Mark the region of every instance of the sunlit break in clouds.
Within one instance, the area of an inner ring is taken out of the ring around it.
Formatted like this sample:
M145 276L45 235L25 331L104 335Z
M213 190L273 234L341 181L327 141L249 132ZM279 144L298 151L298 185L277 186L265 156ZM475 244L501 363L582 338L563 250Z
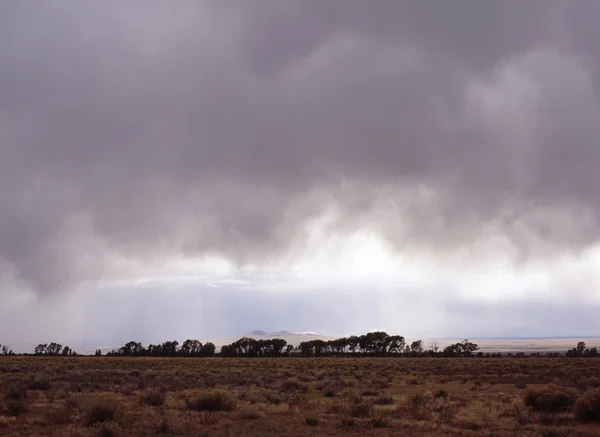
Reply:
M9 0L0 3L0 337L4 342L81 341L107 344L134 339L142 341L223 337L260 329L344 335L376 328L418 339L437 337L599 335L600 235L600 51L600 4L596 1L511 0L497 1L303 0L177 1L28 2Z

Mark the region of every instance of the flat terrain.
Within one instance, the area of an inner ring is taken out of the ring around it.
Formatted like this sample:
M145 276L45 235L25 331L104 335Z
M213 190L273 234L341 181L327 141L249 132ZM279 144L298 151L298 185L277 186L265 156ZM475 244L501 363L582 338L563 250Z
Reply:
M424 358L225 359L219 358L0 357L0 435L5 436L296 436L362 435L436 436L600 436L600 422L594 422L593 390L600 387L600 359L534 358L472 358L460 359Z
M587 347L593 347L600 348L600 338L547 338L541 339L533 338L531 339L475 339L474 342L478 344L481 351L486 352L495 353L499 352L504 353L510 352L515 353L519 352L530 353L541 352L539 353L558 352L562 354L566 351L574 347L580 341L584 341ZM444 347L456 341L438 341L440 347ZM425 346L430 343L424 342Z

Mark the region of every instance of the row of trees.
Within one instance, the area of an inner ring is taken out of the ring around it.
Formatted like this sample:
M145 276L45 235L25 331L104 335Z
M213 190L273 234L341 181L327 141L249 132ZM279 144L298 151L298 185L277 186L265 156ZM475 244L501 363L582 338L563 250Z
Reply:
M467 339L447 346L441 350L436 340L432 342L428 349L424 348L422 339L407 344L403 336L388 334L382 331L376 331L357 336L345 337L327 341L318 339L302 342L296 347L279 338L260 340L244 337L230 344L222 346L219 355L225 357L338 357L353 356L376 357L402 356L415 357L502 357L501 353L494 354L478 352L479 346ZM178 341L170 341L145 348L141 343L131 341L117 350L110 351L106 356L145 356L168 357L209 357L215 355L215 344L208 342L203 345L200 341L188 339L180 347ZM565 352L565 357L600 357L596 348L586 348L585 342L580 341L576 347ZM47 348L45 355L52 355L56 348L52 342ZM515 354L507 353L508 357L525 357L526 353L520 352ZM561 353L549 353L545 356L561 356ZM36 356L45 353L38 353L38 348L47 346L41 344L36 350ZM531 353L530 356L543 356L539 353ZM97 350L95 355L101 355L101 351Z
M220 354L225 357L274 357L289 356L294 349L293 345L288 345L286 340L282 339L273 339L257 340L252 338L244 337L231 344L222 346L221 349Z
M0 343L0 355L8 356L9 355L15 355L13 351L6 345L1 345Z
M466 339L462 342L456 343L448 346L441 352L442 356L449 357L472 357L479 348L477 344L471 342Z
M441 349L434 340L425 350L422 340L413 341L409 346L403 336L388 334L382 331L376 331L357 336L352 336L327 341L318 339L302 342L296 347L279 338L258 340L248 337L244 337L230 344L222 346L219 355L225 357L334 357L357 356L386 357L393 356L428 357L501 357L500 353L493 354L478 352L478 345L466 339ZM216 355L216 346L210 342L202 343L198 340L188 339L180 345L178 341L169 341L159 344L151 344L145 347L140 342L130 341L118 349L107 352L107 356L153 357L210 357ZM76 352L67 346L52 342L37 345L32 355L41 356L78 356ZM600 357L597 348L587 348L585 342L580 341L575 348L566 351L565 357ZM8 346L0 344L0 355L16 355ZM507 357L542 356L539 352L528 354L520 352L515 354L507 353ZM561 353L548 353L544 356L561 356ZM95 356L103 355L101 350L96 350Z
M126 344L117 350L113 350L107 353L107 356L124 356L169 357L209 357L214 355L216 348L214 344L210 342L202 344L199 340L189 339L180 345L178 341L168 341L161 344L151 344L145 347L139 342L131 341ZM95 355L101 355L101 351L97 350Z
M565 356L570 357L597 357L599 356L597 348L586 348L586 342L580 341L575 348L571 349L566 352Z
M64 346L64 347L60 344L53 342L49 344L46 343L38 345L34 350L34 355L39 356L77 356L78 354L68 346Z
M370 356L374 357L397 356L410 356L414 357L423 356L466 357L471 357L478 349L478 345L467 340L451 345L440 351L438 345L434 342L428 350L424 349L422 340L413 341L410 345L407 345L403 336L395 335L389 335L385 332L377 331L358 336L354 336L327 341L319 340L314 340L301 343L298 348L301 355L306 357L333 356Z
M389 335L382 331L377 331L358 336L346 337L328 341L321 340L317 339L300 343L298 348L302 356L308 357L360 355L365 356L390 356L399 355L404 352L406 345L404 337L397 335Z
M225 357L326 357L361 356L383 357L390 356L425 356L470 357L478 349L477 345L467 340L451 345L440 351L436 342L432 342L430 349L424 349L422 340L413 341L410 345L406 344L405 337L398 335L390 335L382 331L376 331L357 336L352 336L327 341L318 339L302 342L296 347L287 343L285 339L278 338L257 340L249 337L244 337L230 344L223 345L220 350L219 355ZM203 344L199 340L188 339L181 345L176 341L169 341L155 345L151 344L145 347L140 342L130 341L118 349L108 352L106 356L203 357L209 357L215 355L215 345L210 342ZM95 355L102 355L101 351L97 350Z
M404 336L390 335L382 331L376 331L357 336L351 336L327 341L318 339L302 342L296 347L289 345L282 339L257 340L246 337L240 339L233 343L222 346L220 355L228 357L272 357L287 356L320 357L369 356L375 357L398 356L435 356L458 357L470 357L478 349L477 345L467 340L451 345L440 351L437 343L433 342L430 349L424 350L422 339L407 345Z

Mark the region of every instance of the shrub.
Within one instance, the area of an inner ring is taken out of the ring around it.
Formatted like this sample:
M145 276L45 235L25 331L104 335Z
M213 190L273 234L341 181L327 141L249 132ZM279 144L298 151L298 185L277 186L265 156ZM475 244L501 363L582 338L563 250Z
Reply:
M160 434L169 432L170 428L168 423L164 414L160 414L152 418L149 423L149 428L153 430L155 433Z
M392 396L382 396L378 398L374 401L375 406L376 405L389 405L393 404L394 401Z
M7 401L14 401L21 400L26 398L26 390L25 386L21 384L16 383L7 387L4 393L4 399Z
M566 410L569 407L575 402L575 393L571 390L553 385L549 385L538 389L529 389L523 398L525 405L538 412L548 413L552 413Z
M380 416L378 417L372 418L369 422L370 425L375 428L386 428L390 426L389 421L384 417Z
M313 379L309 376L305 375L301 375L299 378L300 380L304 382L308 382L312 380Z
M276 394L270 393L269 393L266 395L266 399L269 404L271 404L278 405L282 403L282 398Z
M438 408L437 412L439 416L440 421L444 423L448 423L452 422L456 414L456 409L453 405L447 404L445 404Z
M13 400L7 401L5 405L4 412L7 416L16 417L22 414L27 412L29 408L27 403L23 398L18 400Z
M112 421L106 421L104 422L98 422L93 425L94 431L94 437L116 437L119 435L118 431L119 427L117 423Z
M146 388L148 384L148 380L146 376L147 375L142 375L138 378L137 385L138 389L140 389L141 390Z
M406 408L409 416L416 420L425 420L429 418L431 414L431 408L428 408L428 400L426 396L422 394L417 393L407 398Z
M121 415L121 411L118 400L109 396L99 396L86 399L82 404L83 413L82 418L83 424L86 426L96 426L99 424L110 421L113 422L119 419Z
M154 387L156 388L151 388L147 390L141 398L142 402L148 405L155 406L159 406L164 404L166 400L166 394L165 390L161 387Z
M38 390L42 391L49 390L51 387L50 381L47 379L41 379L37 378L31 381L30 381L27 387L27 389L32 390Z
M434 395L435 398L447 398L448 396L447 390L441 389L437 391L436 392Z
M548 429L544 430L541 430L540 433L541 437L567 437L571 435L568 431L553 429Z
M327 390L324 392L324 396L330 398L334 397L335 395L335 391L333 390Z
M193 393L186 398L186 404L188 409L198 411L231 411L235 409L236 405L236 401L229 393L221 391L211 391L204 393L199 393L197 392Z
M484 426L484 422L481 418L475 415L470 414L467 412L461 410L454 417L453 421L456 426L461 428L475 431L480 429Z
M319 420L316 416L310 415L312 416L306 416L305 419L305 423L310 426L316 426L319 424Z
M45 417L49 423L60 425L65 425L70 423L72 419L75 414L76 403L69 399L65 404L59 407L50 409L47 412Z
M355 420L352 418L342 418L341 421L340 426L343 428L351 428L355 426Z
M508 415L514 417L519 425L524 425L530 422L529 411L521 398L516 398L511 404L511 409L507 411Z
M427 398L422 394L417 393L409 397L408 400L410 406L415 407L420 407L426 404L427 400Z
M244 409L240 415L243 419L248 420L257 420L263 417L264 416L262 412L258 411L255 409Z
M355 405L351 406L350 415L353 417L366 417L370 416L373 409L373 406L369 403L363 403Z
M296 391L298 390L303 392L307 392L308 390L308 385L302 382L296 378L289 378L282 383L282 389L285 391Z
M589 422L595 422L600 421L600 389L596 389L586 393L582 396L578 398L575 404L575 418L580 421Z
M597 376L593 376L589 378L588 377L587 384L588 386L593 388L597 388L600 387L600 378L596 377Z

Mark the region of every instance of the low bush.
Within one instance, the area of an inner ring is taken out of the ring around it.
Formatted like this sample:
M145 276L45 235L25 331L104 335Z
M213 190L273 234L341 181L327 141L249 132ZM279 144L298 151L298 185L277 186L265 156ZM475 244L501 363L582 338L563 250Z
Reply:
M36 390L45 391L50 389L51 387L50 381L47 379L41 378L37 378L31 381L30 381L27 387L28 390Z
M195 392L187 396L185 400L188 409L198 411L231 411L235 409L236 405L236 400L229 393L221 391L211 391L207 392Z
M351 407L350 414L353 417L368 417L372 414L373 408L372 404L368 403L362 403L360 404L354 405Z
M408 400L409 405L413 407L420 407L426 404L427 403L427 399L425 395L417 393L409 397Z
M426 395L418 393L408 397L405 404L406 413L415 420L427 420L431 417L432 409Z
M103 422L98 422L93 425L94 432L93 435L95 437L118 437L121 435L119 426L116 422L110 421L105 421Z
M117 421L120 417L122 413L118 400L111 396L104 395L100 396L96 396L85 399L81 401L82 421L85 426L95 426L98 424L111 421L112 422Z
M544 387L535 389L529 389L523 399L525 405L538 412L547 413L552 413L564 411L575 403L576 393L570 389L553 385L549 385Z
M447 390L441 389L437 391L436 392L434 395L435 398L447 398L448 396Z
M310 426L316 426L319 424L319 420L318 417L314 416L315 415L305 416L305 423Z
M144 404L152 406L159 406L164 404L166 400L166 394L165 390L161 387L155 387L146 390L141 399Z
M390 405L394 403L394 400L392 396L380 396L382 397L378 397L374 402L375 405Z
M4 399L7 401L15 401L25 399L27 394L26 388L23 384L17 383L13 383L15 384L10 385L5 389L4 394Z
M370 419L369 424L374 428L386 428L390 426L390 423L388 419L384 417L381 416Z
M600 387L594 390L586 393L578 398L575 404L575 418L580 421L585 422L600 422Z
M271 393L268 393L265 398L269 404L278 405L282 403L283 401L281 397L279 395Z
M20 399L18 400L11 400L6 402L3 412L6 416L17 417L27 412L29 408L28 404L25 399Z
M308 386L307 384L300 381L299 379L295 378L290 378L283 381L282 386L282 390L287 391L301 391L306 393L308 390Z
M355 426L355 420L352 418L342 418L341 421L340 426L343 428L351 428Z

